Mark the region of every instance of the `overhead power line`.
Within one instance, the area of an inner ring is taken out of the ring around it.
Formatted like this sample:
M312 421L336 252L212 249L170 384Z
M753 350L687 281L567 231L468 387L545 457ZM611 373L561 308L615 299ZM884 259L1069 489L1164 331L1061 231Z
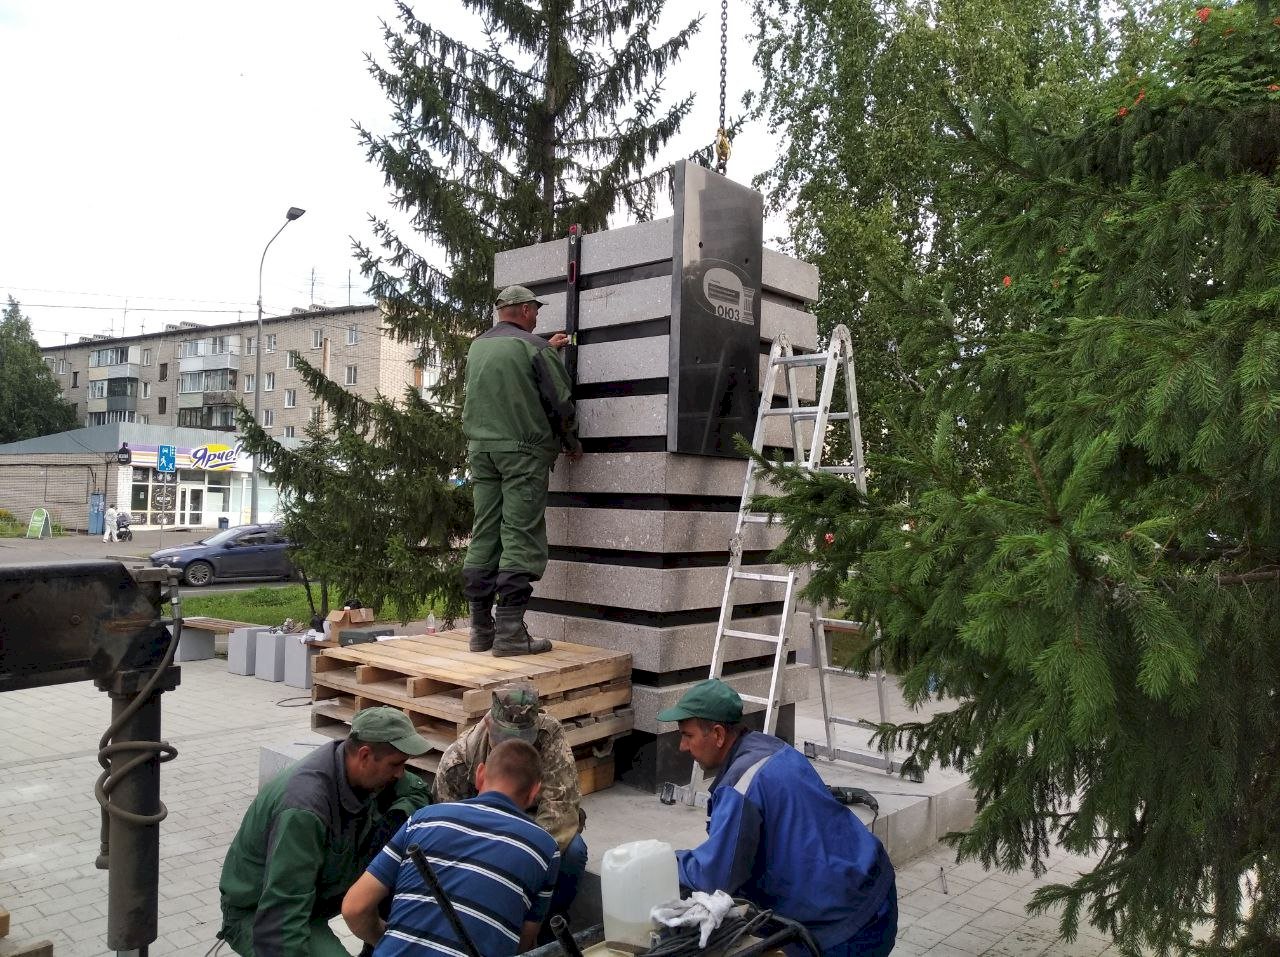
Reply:
M22 287L5 283L0 283L0 288L25 292L32 292L63 295L86 296L105 298L148 300L166 302L187 302L217 305L242 305L248 308L253 308L255 304L251 301L231 300L214 300L180 297L171 297L136 295L130 295L126 296L113 293L89 292L31 287Z
M144 307L129 305L127 308L129 312L188 313L242 314L253 311L253 306L248 306L238 309L180 308L176 307ZM122 310L123 306L86 305L35 303L23 302L19 304L23 309L30 308L43 308L114 311L118 312Z

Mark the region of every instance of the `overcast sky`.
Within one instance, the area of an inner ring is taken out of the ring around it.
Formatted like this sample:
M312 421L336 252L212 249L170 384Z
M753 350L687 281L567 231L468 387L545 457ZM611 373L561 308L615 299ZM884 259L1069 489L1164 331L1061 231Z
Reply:
M368 240L367 215L387 211L387 190L358 145L352 121L381 129L388 111L380 89L366 71L365 54L384 52L380 20L395 18L390 0L233 0L204 4L159 0L0 0L0 297L18 298L45 346L93 333L137 334L176 321L220 322L256 316L257 270L263 247L293 204L308 211L273 244L265 265L264 302L268 316L299 306L367 301L351 252L350 236ZM672 157L683 156L712 137L717 113L719 3L668 3L664 39L680 17L708 14L692 49L667 83L670 96L697 89L700 97ZM756 76L746 36L750 27L746 0L731 0L730 114ZM728 169L732 178L747 183L773 154L763 130L741 136ZM447 0L414 3L418 15L462 37L476 21Z

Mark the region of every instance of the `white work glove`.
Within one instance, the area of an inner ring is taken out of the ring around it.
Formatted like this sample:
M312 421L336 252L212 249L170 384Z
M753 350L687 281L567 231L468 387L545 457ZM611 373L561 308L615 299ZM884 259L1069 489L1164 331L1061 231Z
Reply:
M718 889L712 894L694 891L689 899L678 900L654 907L651 912L651 921L662 926L673 927L700 927L700 948L705 948L712 932L718 927L734 905L733 897Z

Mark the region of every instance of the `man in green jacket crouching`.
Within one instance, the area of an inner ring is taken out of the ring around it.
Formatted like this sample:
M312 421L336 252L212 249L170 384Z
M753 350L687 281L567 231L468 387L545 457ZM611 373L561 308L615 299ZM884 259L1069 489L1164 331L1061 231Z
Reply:
M428 786L414 773L405 774L406 760L430 749L403 712L386 706L362 710L353 717L349 738L320 746L314 753L286 769L260 790L247 812L226 856L219 884L223 924L219 934L241 957L350 957L327 923L340 912L343 895L412 812L431 803Z

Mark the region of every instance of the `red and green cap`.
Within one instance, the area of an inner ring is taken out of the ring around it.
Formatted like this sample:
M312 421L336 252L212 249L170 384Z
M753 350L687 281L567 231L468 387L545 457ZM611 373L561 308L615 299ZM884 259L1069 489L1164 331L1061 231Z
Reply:
M719 679L708 679L692 686L681 698L675 706L658 713L657 720L665 722L679 721L691 718L699 718L725 724L735 724L741 720L743 709L742 699L734 689Z

